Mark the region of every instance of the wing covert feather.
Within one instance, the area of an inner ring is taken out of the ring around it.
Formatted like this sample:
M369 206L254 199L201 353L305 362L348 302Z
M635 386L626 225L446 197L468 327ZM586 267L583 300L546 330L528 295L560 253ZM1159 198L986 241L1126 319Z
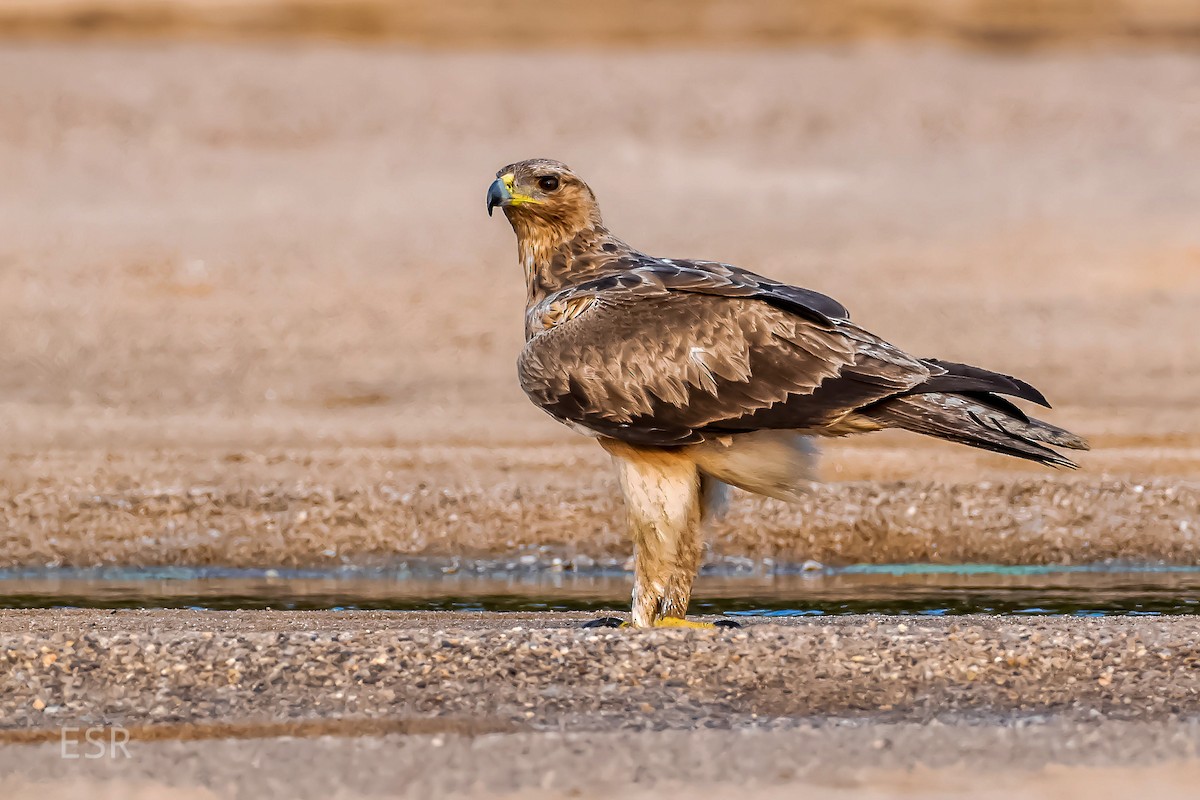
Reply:
M799 315L762 299L744 295L745 287L734 285L730 294L720 294L715 283L684 273L689 289L666 285L659 273L648 280L581 284L571 294L591 294L595 300L579 315L532 335L518 363L522 387L534 402L555 417L631 443L665 446L693 443L721 433L763 427L801 428L813 421L837 419L862 404L901 391L930 377L928 367L843 320L834 323L820 315ZM826 391L846 381L856 384L856 391Z

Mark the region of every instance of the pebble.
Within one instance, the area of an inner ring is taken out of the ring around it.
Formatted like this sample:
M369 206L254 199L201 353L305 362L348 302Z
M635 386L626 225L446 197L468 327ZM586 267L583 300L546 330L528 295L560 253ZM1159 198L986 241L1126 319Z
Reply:
M1192 618L1049 618L1016 620L986 616L937 619L843 617L778 624L749 624L741 630L584 630L576 617L525 614L520 621L488 614L390 615L276 612L120 612L5 612L0 640L0 729L18 729L92 720L176 723L234 719L415 716L485 718L532 728L626 729L758 726L776 720L868 714L925 722L948 715L1028 714L1051 708L1124 719L1155 719L1200 713L1200 620Z

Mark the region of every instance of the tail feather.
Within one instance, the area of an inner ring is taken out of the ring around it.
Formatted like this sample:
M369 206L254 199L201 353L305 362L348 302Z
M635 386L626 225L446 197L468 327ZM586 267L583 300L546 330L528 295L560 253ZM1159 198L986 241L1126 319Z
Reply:
M944 370L943 374L935 375L918 387L917 392L948 392L969 394L980 393L994 393L1012 396L1032 402L1047 408L1051 407L1044 395L1032 385L1015 377L971 365L937 359L922 359L923 362L940 370Z
M1020 413L1014 414L1005 407L1012 405L990 394L983 398L974 396L974 392L955 393L929 392L892 398L863 411L866 415L885 427L898 428L1029 460L1046 465L1075 469L1079 465L1045 445L1078 450L1089 450L1086 440L1070 432Z

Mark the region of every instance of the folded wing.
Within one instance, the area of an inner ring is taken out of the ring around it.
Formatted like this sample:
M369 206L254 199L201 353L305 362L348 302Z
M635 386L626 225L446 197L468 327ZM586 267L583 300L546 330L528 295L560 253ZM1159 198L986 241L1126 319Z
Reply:
M815 429L831 426L861 407L912 389L940 370L910 356L850 323L840 305L824 296L791 287L763 286L734 272L714 272L673 263L661 268L642 268L580 284L552 302L590 297L586 310L531 337L518 363L523 387L529 396L554 417L633 444L671 446L700 442L709 437L766 428Z

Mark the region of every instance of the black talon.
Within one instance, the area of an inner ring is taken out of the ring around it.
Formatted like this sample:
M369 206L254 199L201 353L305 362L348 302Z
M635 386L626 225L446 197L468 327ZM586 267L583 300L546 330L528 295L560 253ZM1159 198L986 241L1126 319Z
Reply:
M727 619L723 619L713 622L714 626L720 628L735 629L744 627L741 624L733 620Z
M625 624L623 620L613 617L603 617L586 622L581 626L584 628L618 628Z

